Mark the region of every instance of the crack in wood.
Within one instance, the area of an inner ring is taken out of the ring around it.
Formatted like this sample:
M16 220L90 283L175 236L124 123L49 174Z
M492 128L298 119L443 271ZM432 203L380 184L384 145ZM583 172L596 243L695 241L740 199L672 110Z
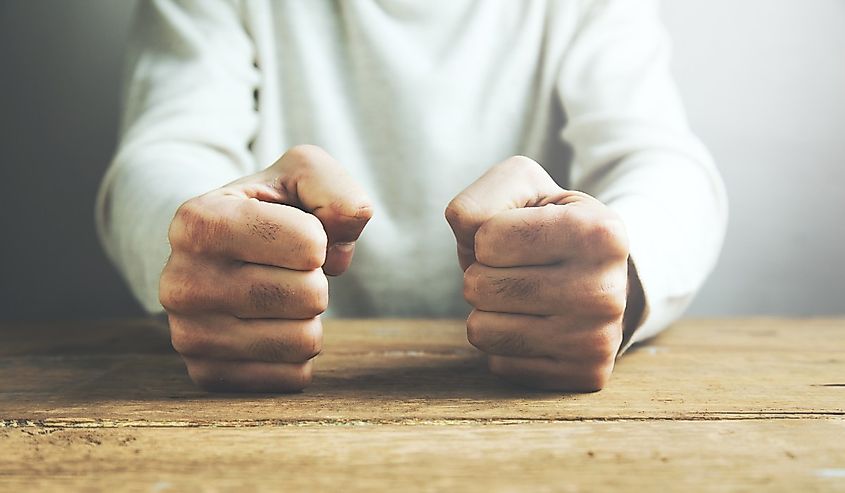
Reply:
M353 419L338 418L320 419L278 419L210 421L196 420L174 420L170 421L144 420L74 419L0 419L0 428L35 428L68 429L105 428L241 428L322 426L326 427L339 426L347 427L352 426L402 425L407 426L499 425L572 423L577 422L661 422L665 421L680 422L772 420L796 420L845 418L845 411L839 412L779 412L764 413L742 412L704 414L696 416L616 417L529 418L472 418L392 419L373 418Z

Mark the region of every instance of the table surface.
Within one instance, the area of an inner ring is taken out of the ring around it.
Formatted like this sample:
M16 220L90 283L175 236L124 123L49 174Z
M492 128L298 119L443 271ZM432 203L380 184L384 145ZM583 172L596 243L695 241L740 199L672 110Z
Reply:
M732 490L845 491L845 320L732 319L685 321L621 357L609 387L594 394L564 394L532 391L506 384L487 373L483 356L466 342L463 322L447 320L326 320L324 352L317 358L314 382L304 393L289 395L207 393L193 387L160 322L145 320L0 325L0 489L125 489L143 491L225 490L247 488L370 491L374 489L582 491L652 490L717 491Z

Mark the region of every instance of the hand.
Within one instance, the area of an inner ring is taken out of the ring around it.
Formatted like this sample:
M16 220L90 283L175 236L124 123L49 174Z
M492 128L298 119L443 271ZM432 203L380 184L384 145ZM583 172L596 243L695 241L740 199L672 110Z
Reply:
M301 390L311 382L311 359L321 351L322 328L319 316L328 306L328 283L324 274L337 275L348 269L356 240L372 215L371 204L363 192L330 155L315 146L297 146L265 170L188 201L179 208L168 230L172 253L160 278L160 301L168 313L173 347L184 358L191 380L208 390L283 392Z
M623 317L629 296L628 243L625 228L620 218L604 204L585 194L560 188L539 164L525 157L513 157L494 167L452 200L446 210L446 217L456 237L459 261L464 272L464 297L474 308L467 321L468 341L489 355L488 364L494 374L531 386L548 389L578 391L597 391L607 383L623 338ZM637 319L636 310L642 311L641 300L630 305L629 315ZM640 293L635 274L632 285L632 293Z

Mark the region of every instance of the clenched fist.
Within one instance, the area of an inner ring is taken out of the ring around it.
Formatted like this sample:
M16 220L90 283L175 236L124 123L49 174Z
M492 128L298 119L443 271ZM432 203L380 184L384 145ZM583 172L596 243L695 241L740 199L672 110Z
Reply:
M529 386L556 390L593 391L601 389L609 379L623 338L624 321L637 320L642 310L642 293L635 272L629 270L629 252L625 228L620 218L604 204L586 194L560 188L539 164L525 157L513 157L494 167L452 200L446 210L446 217L456 237L459 261L464 271L464 296L474 308L466 322L469 342L489 355L489 368L493 373Z
M326 276L343 273L351 262L354 244L373 212L366 195L328 154L313 145L294 147L267 169L185 202L177 211L168 232L172 253L160 279L160 301L168 313L173 346L184 358L191 378L196 384L211 390L260 391L297 391L305 387L311 380L311 359L321 351L322 329L319 316L328 306L328 286Z

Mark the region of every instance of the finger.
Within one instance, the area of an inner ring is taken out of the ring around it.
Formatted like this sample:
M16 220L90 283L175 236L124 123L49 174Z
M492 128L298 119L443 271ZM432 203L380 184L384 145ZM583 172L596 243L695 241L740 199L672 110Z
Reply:
M475 263L466 270L464 276L464 298L475 308L483 311L540 315L554 315L575 313L591 317L613 319L621 317L625 307L627 284L626 270L611 264L604 266L561 265L495 268Z
M532 357L554 357L559 356L560 338L560 331L556 329L550 321L549 317L506 313L487 312L473 309L467 320L467 340L474 346L487 354Z
M294 207L216 191L185 203L178 210L170 228L169 237L173 250L180 250L202 255L218 256L241 261L300 270L311 270L319 268L325 261L327 239L321 223L313 216Z
M322 346L322 326L319 318L306 320L266 319L245 320L223 315L213 315L201 317L185 317L169 316L171 339L174 349L183 356L221 360L303 363L320 353Z
M550 316L549 317L473 310L467 320L467 336L470 343L485 353L492 355L531 357L546 357L556 359L589 363L599 363L616 357L622 338L621 324L597 322L572 315Z
M215 391L242 392L296 392L300 391L310 384L312 376L312 361L301 363L281 363L247 362L184 357L189 375L195 383L206 390Z
M325 151L315 146L297 146L287 152L270 170L274 173L280 173L282 186L287 193L287 200L313 214L321 221L328 236L329 245L339 245L335 248L329 248L324 268L327 275L336 275L346 271L351 261L353 248L351 244L357 240L373 213L373 206L363 189L351 178L343 167Z
M475 235L481 225L496 214L506 210L537 206L556 201L563 191L538 163L528 158L517 155L495 166L454 198L447 207L445 214L457 241L459 261L464 270L474 261Z
M206 264L198 268L187 255L176 254L171 257L167 268L162 274L160 293L161 302L168 311L179 314L223 313L242 318L312 319L326 310L328 302L328 282L321 270L298 271L255 264L229 265Z
M249 264L245 264L238 268L239 274L235 276L236 281L229 289L229 313L240 318L266 318L311 319L324 312L328 305L328 282L321 270L302 272Z
M475 256L478 262L493 267L507 267L554 264L572 258L587 260L628 258L627 236L623 222L609 209L591 198L582 198L580 194L573 192L573 199L564 205L548 204L541 207L514 209L501 212L488 219L478 230L475 236Z
M613 369L613 359L607 365L599 366L587 366L575 362L556 360L545 358L530 358L506 356L490 356L487 361L491 373L519 384L535 388L550 390L582 392L594 392L602 389L608 382Z
M355 247L355 242L343 242L330 245L326 253L326 259L323 268L325 274L331 276L336 276L345 272L351 264Z

